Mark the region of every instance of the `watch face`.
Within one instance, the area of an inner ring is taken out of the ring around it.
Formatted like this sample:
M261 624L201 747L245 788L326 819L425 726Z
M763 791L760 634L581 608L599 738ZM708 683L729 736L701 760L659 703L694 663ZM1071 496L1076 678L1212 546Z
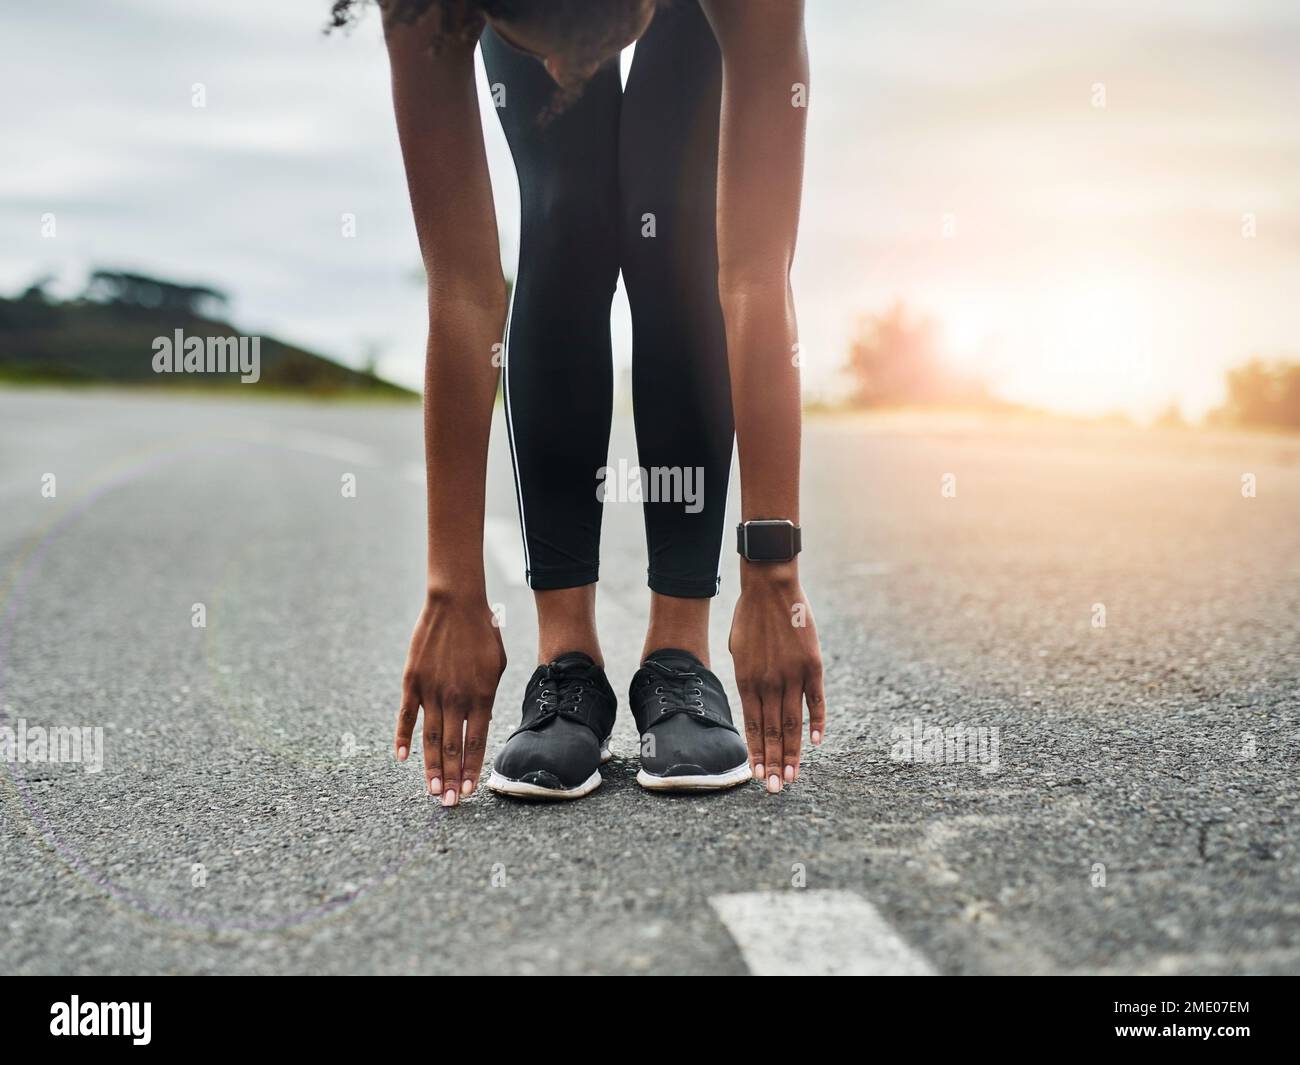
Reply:
M794 525L787 521L754 521L745 524L745 556L752 561L790 561L794 556Z

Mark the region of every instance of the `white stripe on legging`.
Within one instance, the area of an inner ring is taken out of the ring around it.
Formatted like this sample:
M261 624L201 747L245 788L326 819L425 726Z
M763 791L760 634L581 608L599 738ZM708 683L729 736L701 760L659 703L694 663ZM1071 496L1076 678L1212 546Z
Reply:
M503 359L503 392L508 441L516 490L521 537L522 537L525 569L525 583L531 570L531 560L528 547L522 486L516 454L515 434L510 397L510 381L509 368L511 343L510 336L515 298L519 284L519 271L517 259L505 329Z

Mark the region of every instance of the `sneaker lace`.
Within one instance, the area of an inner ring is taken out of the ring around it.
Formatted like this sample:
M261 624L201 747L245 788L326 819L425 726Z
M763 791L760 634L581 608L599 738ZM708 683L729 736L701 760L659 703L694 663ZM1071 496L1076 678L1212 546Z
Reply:
M594 688L594 683L586 676L570 673L548 664L542 667L541 686L535 699L537 709L546 717L561 714L571 715L577 713L587 690Z
M647 680L646 685L654 684L652 695L657 696L659 716L663 717L678 713L704 715L702 677L696 672L671 670L655 661L650 661L645 663L659 675L654 681Z

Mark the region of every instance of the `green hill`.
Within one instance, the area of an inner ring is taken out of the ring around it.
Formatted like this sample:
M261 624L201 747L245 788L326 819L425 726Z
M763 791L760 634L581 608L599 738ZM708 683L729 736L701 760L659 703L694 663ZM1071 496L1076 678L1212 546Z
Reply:
M155 373L154 362L157 338L173 338L178 329L188 338L239 338L243 334L222 316L228 301L222 292L203 286L182 285L142 275L96 270L82 295L62 302L48 296L41 281L16 298L0 298L0 382L119 384L164 388L241 389L256 388L324 395L348 395L401 398L415 394L369 373L352 369L322 356L264 335L260 339L260 379L255 386L241 384L238 373Z

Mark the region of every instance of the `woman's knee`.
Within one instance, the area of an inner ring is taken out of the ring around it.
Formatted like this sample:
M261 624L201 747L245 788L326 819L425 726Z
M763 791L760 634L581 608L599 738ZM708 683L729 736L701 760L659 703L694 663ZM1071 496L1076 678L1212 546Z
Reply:
M523 212L519 269L521 277L527 273L530 283L550 293L562 296L566 291L613 295L619 269L617 214L614 205L602 203L599 197L579 195L569 191L549 191L528 203Z

